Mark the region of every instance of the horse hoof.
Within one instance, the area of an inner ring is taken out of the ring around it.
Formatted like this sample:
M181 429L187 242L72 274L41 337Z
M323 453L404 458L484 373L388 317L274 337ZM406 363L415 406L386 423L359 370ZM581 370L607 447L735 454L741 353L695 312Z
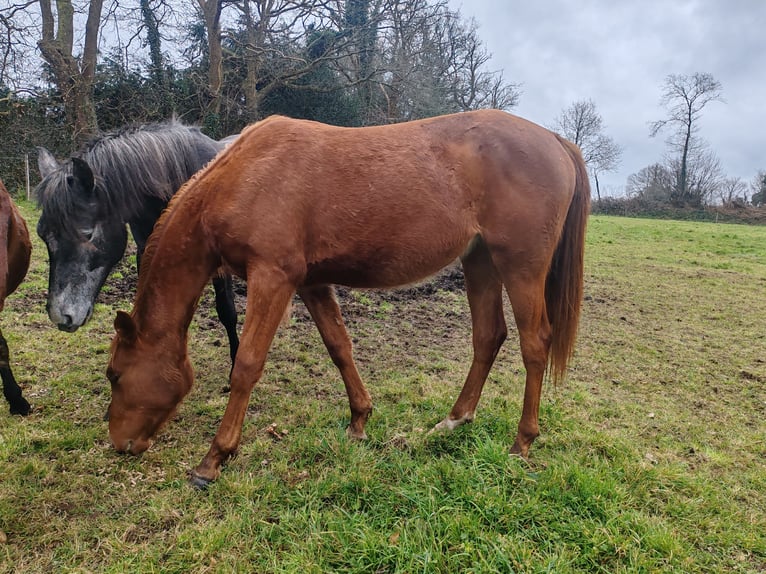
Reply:
M429 435L433 434L442 433L447 433L451 432L456 428L461 425L464 421L446 418L440 422L433 427L428 433Z
M213 480L202 477L193 472L190 474L189 481L192 486L196 489L202 491L206 490L213 481Z
M349 425L346 429L346 434L348 438L360 441L365 441L368 437L364 431L358 432L353 431Z
M28 416L32 411L30 404L23 398L19 400L10 405L10 414L15 415Z
M522 447L516 440L510 450L510 455L513 457L517 457L526 460L528 459L529 447Z

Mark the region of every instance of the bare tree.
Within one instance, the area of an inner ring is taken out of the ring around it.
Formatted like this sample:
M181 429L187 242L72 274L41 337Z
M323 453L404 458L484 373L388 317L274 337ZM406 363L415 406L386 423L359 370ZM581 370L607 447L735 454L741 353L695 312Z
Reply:
M518 87L490 68L490 57L480 40L474 23L462 20L458 12L451 10L448 0L195 0L192 11L173 0L12 0L11 9L0 7L0 78L6 79L14 54L7 49L18 45L20 22L29 31L27 43L36 53L18 70L28 70L28 85L50 93L49 84L55 85L77 144L98 130L93 92L98 51L108 56L102 79L113 73L118 84L128 78L129 90L144 89L144 78L152 82L152 115L165 115L180 106L182 114L199 115L211 136L259 118L264 110L278 109L279 99L301 101L300 92L324 92L323 97L334 92L360 124L383 123L484 107L511 108L519 99ZM48 64L40 75L40 52ZM186 43L174 32L187 31ZM167 71L176 69L181 73L171 76Z
M694 140L690 146L686 164L686 193L683 197L679 195L678 183L682 177L681 173L684 168L681 156L670 157L667 161L667 166L673 174L674 180L671 195L671 203L678 205L684 205L701 206L712 202L719 190L724 179L724 173L719 159L714 152L704 145L695 144Z
M238 0L234 5L241 13L245 29L244 44L238 48L246 66L246 76L242 86L249 120L259 119L259 105L272 91L280 87L307 88L299 81L321 65L338 62L352 41L350 37L341 35L332 27L334 12L326 0Z
M384 22L381 26L381 41L378 47L383 72L379 79L382 92L387 102L387 120L398 121L452 112L491 107L507 109L517 104L520 92L518 85L506 82L501 73L486 70L491 55L483 48L474 22L465 25L458 13L450 10L447 0L416 0L412 1L392 0Z
M592 100L582 100L576 102L561 112L554 122L552 129L579 146L583 154L584 159L594 179L598 199L600 200L600 190L598 178L598 174L615 170L621 161L622 148L610 137L603 133L604 127L601 115L597 112L595 104Z
M39 48L46 62L50 65L55 83L61 94L69 123L73 129L72 137L75 144L80 143L92 136L98 131L98 126L92 94L97 55L98 36L101 22L102 0L91 0L88 5L83 52L80 58L73 52L75 32L74 21L75 9L71 0L57 0L55 15L50 0L39 0L42 26L42 36L38 43Z
M669 202L672 191L674 177L672 172L667 166L657 163L641 169L639 172L630 175L627 180L626 191L629 197L634 197L654 203L663 204Z
M381 41L378 47L378 55L382 72L378 78L381 92L385 100L383 115L378 121L398 121L449 112L457 109L446 109L445 103L447 67L443 60L429 58L429 54L447 51L431 33L440 15L439 8L424 0L416 0L409 2L402 0L393 0L381 26Z
M234 115L251 122L261 117L263 101L277 89L320 92L339 89L340 81L329 87L306 81L313 72L323 67L349 80L345 87L353 86L369 79L371 67L369 63L375 39L375 12L389 0L376 0L372 8L369 1L352 3L356 13L363 11L364 46L360 47L360 34L349 29L344 17L345 1L337 0L198 0L199 16L204 23L207 46L208 74L206 124L210 132L217 133L222 116L233 109L237 110ZM355 55L365 68L360 76L353 78L344 65Z
M18 70L21 64L23 48L28 47L29 38L32 34L31 30L33 23L28 17L29 7L35 4L38 0L28 0L0 8L0 86L6 86Z
M220 120L221 100L221 90L223 83L223 53L221 39L221 16L224 0L196 0L204 23L207 42L208 69L207 96L207 105L204 115L209 128L217 137L218 125Z
M695 135L698 131L698 121L706 105L713 101L722 101L722 85L707 73L696 73L690 76L671 74L666 77L660 102L668 110L668 118L650 123L650 135L654 137L667 126L674 129L667 143L679 156L680 164L676 186L675 199L678 203L697 203L700 198L690 194L688 160L694 144Z
M453 97L463 111L481 108L509 109L518 103L519 93L518 85L505 83L502 72L488 71L486 67L492 55L486 50L478 36L478 30L474 20L466 26L454 15L446 19L451 31L445 39L452 47L452 56L449 67Z
M719 187L718 197L722 205L727 206L738 204L745 205L747 202L747 195L748 185L739 177L724 178Z

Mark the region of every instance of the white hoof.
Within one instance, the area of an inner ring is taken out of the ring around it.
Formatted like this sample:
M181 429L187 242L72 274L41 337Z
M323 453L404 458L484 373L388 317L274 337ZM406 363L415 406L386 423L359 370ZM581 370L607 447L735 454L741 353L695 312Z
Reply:
M364 431L360 434L355 433L352 431L350 426L346 427L346 434L348 438L361 441L367 440L368 437Z
M446 418L440 422L431 429L428 434L431 434L439 432L450 432L459 426L466 423L473 421L473 414L469 415L466 415L459 419L454 419Z

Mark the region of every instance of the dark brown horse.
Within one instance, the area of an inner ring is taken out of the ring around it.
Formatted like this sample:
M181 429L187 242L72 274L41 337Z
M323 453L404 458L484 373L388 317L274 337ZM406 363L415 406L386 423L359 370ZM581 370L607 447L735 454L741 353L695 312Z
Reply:
M193 374L187 352L187 331L203 286L221 267L247 280L247 308L241 341L231 378L231 394L219 429L206 456L193 472L193 482L201 487L218 477L222 463L237 450L250 393L262 374L271 340L296 290L302 297L345 384L352 410L347 435L362 439L373 404L352 360L352 349L331 284L362 288L389 288L421 280L460 258L463 264L473 326L474 357L461 394L438 429L451 429L473 419L487 374L507 333L502 304L503 286L509 296L520 335L521 349L527 373L523 410L512 452L525 455L539 433L538 414L542 381L549 366L555 379L563 376L574 345L582 297L584 240L590 193L585 165L577 148L546 129L501 111L479 111L381 127L341 128L276 116L255 124L181 189L154 231L146 251L132 314L118 312L107 374L112 386L109 428L114 448L136 454L143 452L192 386Z
M24 278L30 264L31 245L27 227L25 221L12 201L2 181L0 181L0 312L4 308L5 300L7 296L14 292ZM0 376L3 382L3 393L10 406L10 412L14 414L27 415L31 410L30 405L22 395L22 391L17 383L10 367L9 352L7 343L0 330Z

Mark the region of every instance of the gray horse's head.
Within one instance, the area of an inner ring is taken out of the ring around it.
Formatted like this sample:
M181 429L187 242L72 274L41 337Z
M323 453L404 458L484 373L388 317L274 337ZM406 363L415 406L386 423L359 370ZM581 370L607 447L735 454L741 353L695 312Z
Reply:
M50 262L48 309L50 318L61 330L74 331L89 319L99 292L111 270L120 261L126 247L128 224L136 243L136 251L139 258L156 221L172 196L193 174L213 158L227 142L217 142L207 137L198 129L173 120L165 123L130 126L105 134L89 142L71 159L60 163L47 150L39 148L38 165L43 178L36 191L41 211L37 232L47 245Z
M47 308L50 319L61 330L73 332L89 320L98 294L113 267L118 263L125 251L127 240L126 226L121 217L110 214L108 206L96 198L98 178L85 160L74 157L60 164L46 149L39 148L38 165L43 178L36 191L41 213L36 231L46 244L49 256L49 285Z

